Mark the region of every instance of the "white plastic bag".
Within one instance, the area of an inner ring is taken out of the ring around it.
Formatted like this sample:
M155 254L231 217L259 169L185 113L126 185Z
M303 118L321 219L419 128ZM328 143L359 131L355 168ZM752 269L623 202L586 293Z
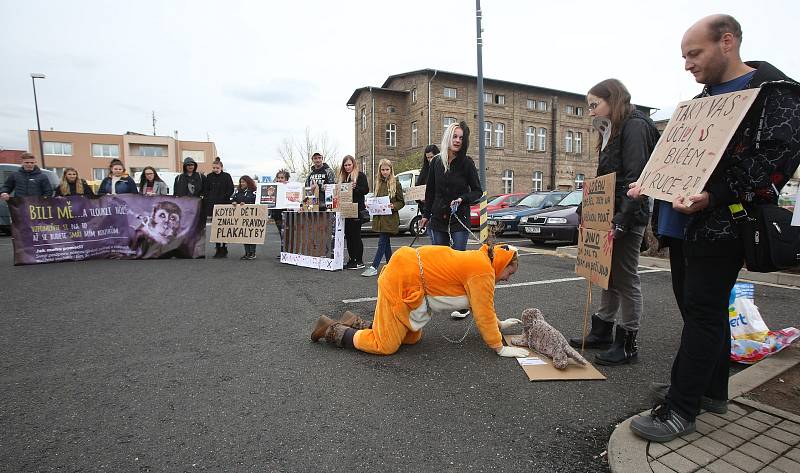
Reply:
M729 307L729 320L731 331L731 337L734 339L742 339L753 340L763 342L768 334L769 330L761 317L758 307L754 303L753 289L753 284L749 283L736 283L731 292Z

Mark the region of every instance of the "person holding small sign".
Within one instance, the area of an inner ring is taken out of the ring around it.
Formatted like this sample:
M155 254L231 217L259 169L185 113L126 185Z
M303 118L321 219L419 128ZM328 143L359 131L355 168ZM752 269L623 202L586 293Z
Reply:
M352 203L357 203L359 213L366 209L365 204L365 196L369 191L368 181L366 175L357 168L356 162L354 157L350 155L346 155L342 161L337 182L339 184L346 183L350 183L352 187ZM363 243L361 237L361 228L362 222L360 218L346 218L344 232L349 259L345 266L345 269L361 269L365 268L363 261Z
M238 188L231 198L231 203L242 204L255 204L257 187L253 179L246 175L244 175L239 180ZM240 258L243 260L252 260L256 259L255 251L256 249L256 244L244 244L245 255Z
M390 261L392 254L390 236L399 233L399 210L403 208L405 204L402 186L399 180L395 177L392 163L387 159L382 159L379 163L379 173L376 179L375 197L389 196L390 215L372 215L372 230L379 234L378 247L372 265L360 275L367 277L376 276L381 259L385 257L386 263Z
M654 387L659 403L649 415L636 418L631 423L631 430L641 438L657 442L666 442L695 430L695 419L701 408L719 413L727 412L729 365L731 341L728 308L729 296L744 262L744 248L737 224L743 204L777 202L779 192L800 165L800 85L767 62L742 62L740 55L742 32L740 24L730 15L712 15L698 21L686 31L680 45L686 68L704 88L697 99L760 87L754 102L725 146L725 150L704 187L699 193L660 203L659 216L654 216L661 242L664 236L671 237L670 258L675 296L684 322L679 349L672 366L671 383ZM634 183L627 195L638 198L643 190L641 183ZM716 128L723 128L722 120L718 120ZM712 134L715 128L705 126Z
M284 209L269 209L269 215L273 220L277 228L281 242L280 251L282 252L284 248L284 243L283 239L284 235L283 214ZM288 182L290 178L290 172L285 169L280 169L275 176L275 183L284 184ZM278 254L277 259L280 259L280 254Z
M659 133L651 119L631 104L631 95L623 84L617 79L607 79L593 86L587 94L588 110L599 133L597 148L599 153L597 177L616 172L616 184L614 192L614 214L611 220L614 241L608 289L602 291L600 307L591 318L591 328L585 340L580 337L570 339L570 344L575 347L599 348L611 345L608 351L596 355L597 364L614 366L638 361L638 350L637 337L642 311L642 298L638 267L640 248L646 226L650 216L649 199L634 199L626 195L629 184L638 180L659 137Z

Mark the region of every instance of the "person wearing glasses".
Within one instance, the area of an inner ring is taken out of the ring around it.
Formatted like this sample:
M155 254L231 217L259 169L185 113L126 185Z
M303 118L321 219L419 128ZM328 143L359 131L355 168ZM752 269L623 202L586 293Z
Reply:
M649 116L635 109L631 102L631 95L623 84L617 79L606 79L593 86L587 94L588 109L599 134L597 149L600 155L596 176L616 173L614 212L612 226L614 239L609 287L603 290L599 309L591 318L591 329L585 340L580 337L570 339L570 344L575 347L600 348L611 346L608 351L596 354L596 363L604 365L614 366L638 361L637 335L642 311L642 298L638 267L640 249L645 229L650 217L650 201L646 198L639 200L626 196L629 185L637 181L658 141L659 133Z

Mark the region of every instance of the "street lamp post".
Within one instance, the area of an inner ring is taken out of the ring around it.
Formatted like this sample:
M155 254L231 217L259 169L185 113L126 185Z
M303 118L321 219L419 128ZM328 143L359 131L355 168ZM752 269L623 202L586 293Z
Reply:
M38 108L38 102L36 94L35 81L37 79L44 79L47 77L43 74L39 73L31 73L30 75L32 80L34 97L36 114L39 146L42 165L42 169L46 168L45 167L45 157L44 153L40 122Z

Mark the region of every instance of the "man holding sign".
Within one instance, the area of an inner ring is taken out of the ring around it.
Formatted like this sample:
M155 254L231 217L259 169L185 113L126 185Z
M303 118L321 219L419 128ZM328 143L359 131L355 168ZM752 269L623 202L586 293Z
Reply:
M685 180L679 187L690 188L710 173L701 190L660 203L657 234L670 239L673 287L684 322L680 346L672 367L671 384L661 391L662 402L649 415L636 418L630 428L639 436L652 441L665 442L695 430L695 418L701 408L721 413L727 411L730 343L728 316L729 294L743 265L743 246L736 223L743 203L776 202L779 192L797 168L800 161L800 85L767 62L742 62L739 52L742 38L741 26L732 16L714 15L702 19L687 30L680 45L686 68L705 88L695 100L680 104L658 145L668 140L711 141L714 134L732 137L720 146L718 164L703 167L705 154L715 157L716 149L699 144L691 150L660 156L658 146L640 179L628 193L633 198L646 193L664 201L663 192L672 188L672 184L646 177L650 164L661 161L668 165L682 163L696 167L700 180ZM699 129L689 125L680 130L673 128L680 121L688 122L695 117L706 117ZM736 105L748 102L753 104L736 116ZM741 123L732 128L725 116L737 118ZM750 89L759 89L756 96Z

